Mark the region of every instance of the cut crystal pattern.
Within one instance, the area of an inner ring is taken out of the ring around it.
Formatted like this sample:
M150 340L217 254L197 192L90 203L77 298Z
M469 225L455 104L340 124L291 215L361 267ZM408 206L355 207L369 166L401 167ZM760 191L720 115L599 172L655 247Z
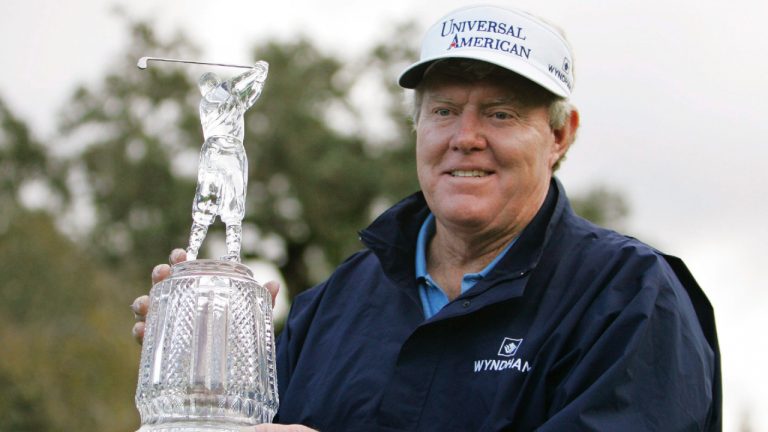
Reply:
M241 264L227 261L197 260L184 262L173 267L171 277L155 285L150 292L150 309L147 319L136 397L136 403L142 419L142 431L237 430L242 427L271 421L278 407L274 343L271 310L271 299L268 291L253 280L250 270Z

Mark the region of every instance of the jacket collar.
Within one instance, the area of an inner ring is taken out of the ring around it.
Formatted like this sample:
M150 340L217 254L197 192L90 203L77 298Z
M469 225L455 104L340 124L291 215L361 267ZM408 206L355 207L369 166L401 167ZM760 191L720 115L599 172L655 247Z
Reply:
M359 233L362 241L379 259L385 273L395 282L415 281L415 262L416 244L419 228L430 212L422 193L418 192L407 197L383 213L367 228Z
M401 201L378 217L369 227L360 232L360 238L364 243L379 259L385 273L396 283L415 284L415 262L416 244L419 228L429 213L426 202L421 192L417 192ZM531 222L526 226L513 246L492 271L470 291L475 294L506 280L522 277L536 267L556 225L564 214L572 214L571 208L561 183L553 176L545 201Z

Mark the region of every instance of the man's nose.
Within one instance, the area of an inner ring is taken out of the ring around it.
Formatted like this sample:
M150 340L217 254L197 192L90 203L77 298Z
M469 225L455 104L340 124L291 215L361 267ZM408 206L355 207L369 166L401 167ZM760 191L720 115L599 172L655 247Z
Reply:
M467 153L485 149L487 145L487 141L482 128L482 122L475 113L469 112L465 112L460 115L456 126L456 130L450 142L451 150Z

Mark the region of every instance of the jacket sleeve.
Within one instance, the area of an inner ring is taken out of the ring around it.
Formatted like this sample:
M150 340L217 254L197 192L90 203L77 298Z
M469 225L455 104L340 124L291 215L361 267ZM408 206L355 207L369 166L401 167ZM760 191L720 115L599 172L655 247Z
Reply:
M719 409L719 357L716 346L709 343L690 298L677 275L660 257L659 264L647 270L634 281L623 282L640 288L629 287L620 283L607 287L590 308L574 337L574 348L563 361L570 363L561 376L552 379L548 420L536 430L543 431L659 431L699 431L720 430Z

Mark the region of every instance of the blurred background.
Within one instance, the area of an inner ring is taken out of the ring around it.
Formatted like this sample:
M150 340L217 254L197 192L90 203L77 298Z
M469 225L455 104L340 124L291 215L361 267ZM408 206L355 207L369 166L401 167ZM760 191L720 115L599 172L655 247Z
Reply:
M246 146L250 164L243 253L261 280L278 279L285 283L278 313L283 314L293 296L324 278L348 254L360 248L356 233L383 209L416 188L412 133L402 93L393 83L403 66L416 59L420 36L426 27L450 10L471 2L446 0L361 2L335 0L262 2L230 1L77 0L8 0L0 6L0 418L0 431L104 430L133 432L140 424L133 402L140 349L130 337L132 299L148 291L150 270L174 248L186 245L201 137L196 79L206 68L156 63L144 72L135 67L139 56L155 56L247 64L263 58L272 66L262 97L246 116ZM548 1L523 0L513 3L562 26L575 49L576 86L573 99L583 117L580 135L559 175L581 214L684 258L715 307L723 361L725 431L768 431L765 361L768 295L764 289L765 200L768 87L765 82L768 3L736 0L727 3L696 0ZM216 256L223 233L217 223L201 256Z

